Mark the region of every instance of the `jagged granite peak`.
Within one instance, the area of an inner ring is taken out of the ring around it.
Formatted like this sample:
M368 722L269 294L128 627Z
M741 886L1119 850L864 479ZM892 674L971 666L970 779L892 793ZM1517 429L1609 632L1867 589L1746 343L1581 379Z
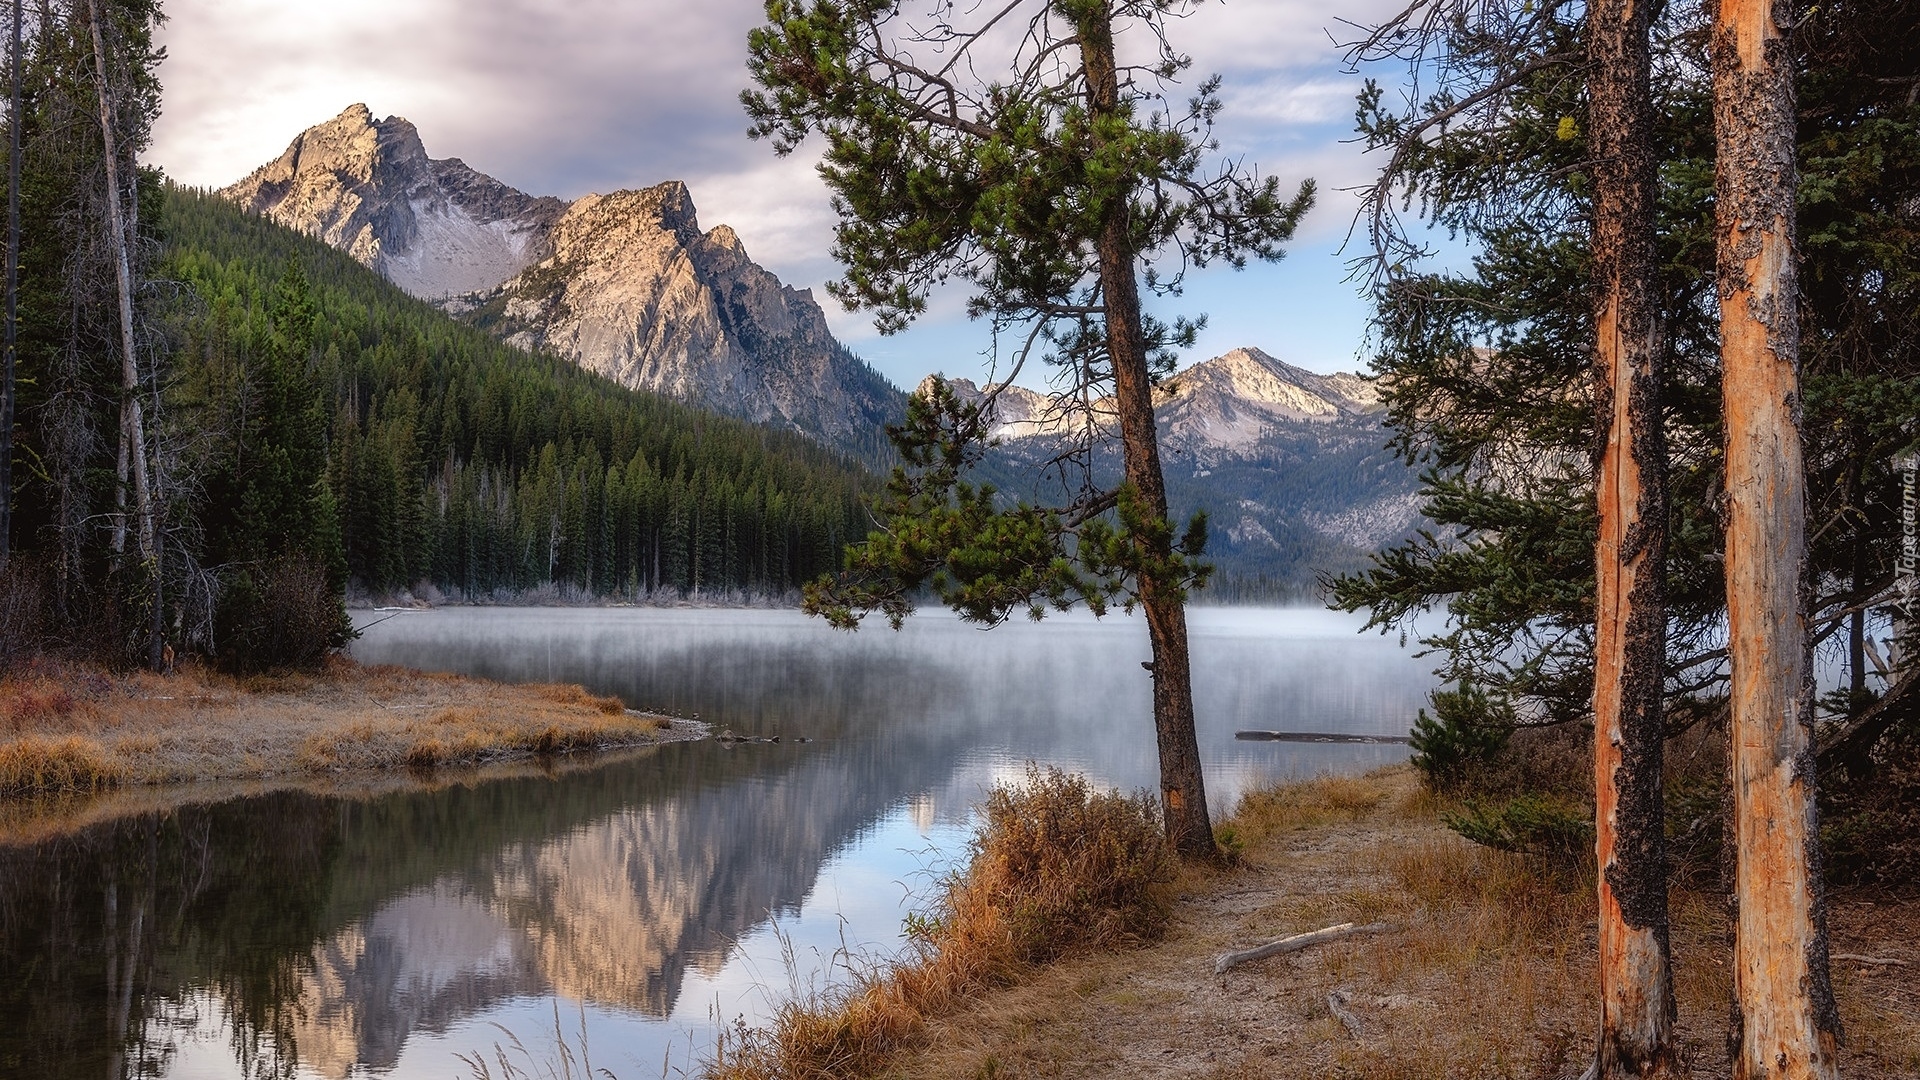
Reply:
M463 299L449 308L524 348L547 350L631 387L653 390L751 420L786 425L851 449L850 439L870 439L900 411L900 393L832 338L823 312L809 290L792 288L752 261L738 235L724 224L702 232L690 192L682 181L668 181L649 188L583 196L555 221L549 233L550 254L492 291Z
M225 197L278 223L318 237L417 296L436 298L491 288L548 253L547 232L567 206L560 198L530 196L469 167L459 159L430 160L415 125L398 116L376 121L366 105L357 102L332 119L301 132L281 156L220 193Z
M1162 442L1182 451L1238 452L1254 446L1275 423L1316 423L1359 420L1370 424L1382 407L1372 382L1352 372L1321 375L1287 364L1257 348L1242 347L1202 362L1165 380L1153 393ZM965 377L946 380L959 400L979 405L995 394L989 436L1004 440L1065 435L1086 422L1086 412L1065 410L1049 396L1015 385L978 385ZM1091 415L1103 428L1114 425L1118 414L1110 398L1103 397L1091 403ZM931 376L919 388L925 392Z
M220 193L243 207L324 240L407 290L522 346L545 349L632 387L659 391L738 417L781 424L864 457L884 453L881 430L903 412L904 396L833 339L819 306L808 291L791 289L750 259L739 235L723 224L702 232L688 187L681 181L567 201L524 193L453 158L430 160L415 126L399 116L377 121L362 103L298 135L281 156Z
M1257 348L1241 347L1201 363L1166 380L1156 392L1156 412L1166 438L1176 443L1234 451L1253 446L1275 422L1330 422L1370 417L1382 409L1374 385L1357 374L1320 375L1287 364Z

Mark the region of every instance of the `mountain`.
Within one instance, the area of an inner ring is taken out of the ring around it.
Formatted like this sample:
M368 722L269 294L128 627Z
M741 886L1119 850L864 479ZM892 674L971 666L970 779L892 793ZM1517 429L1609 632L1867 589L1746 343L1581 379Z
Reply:
M1324 376L1293 367L1256 348L1237 348L1166 379L1156 392L1156 413L1166 442L1196 455L1244 454L1255 449L1276 425L1306 423L1375 426L1383 410L1372 384L1359 375L1346 373Z
M177 283L178 306L161 312L177 334L168 413L194 435L195 453L221 463L199 485L197 522L211 535L249 503L223 496L218 478L255 465L242 420L280 402L269 351L278 310L302 295L315 314L301 378L319 409L288 422L323 428L327 446L327 490L338 519L338 543L348 577L374 596L425 589L481 600L519 595L594 595L632 600L783 593L840 564L840 545L863 534L870 521L861 503L875 488L870 471L813 439L713 414L657 394L625 388L557 357L526 352L449 317L327 245L207 194L167 185L155 220L163 239L156 277Z
M1275 426L1309 422L1373 427L1383 410L1372 384L1359 374L1345 373L1323 376L1289 365L1256 348L1242 347L1201 363L1164 380L1153 392L1161 446L1206 460L1253 451ZM1007 440L1064 436L1086 422L1082 415L1064 411L1048 396L1017 385L980 385L963 378L948 380L959 399L977 404L996 392L991 437ZM1093 401L1088 410L1103 429L1111 428L1118 415L1109 397Z
M1228 599L1294 598L1314 591L1317 574L1360 569L1368 554L1420 525L1417 472L1385 447L1384 409L1371 382L1354 373L1320 375L1285 363L1257 348L1238 348L1169 377L1155 391L1157 427L1170 501L1177 518L1204 508L1213 528L1208 552L1220 569L1213 595ZM990 433L1003 443L987 466L988 478L1007 491L1038 498L1048 492L1034 481L1034 468L1051 458L1062 440L1087 420L1062 413L1047 396L1016 385L999 388ZM979 403L992 391L964 379L949 380L959 398ZM1109 442L1095 460L1096 470L1110 477L1118 474L1117 445ZM1095 422L1110 430L1116 413L1103 398L1088 407Z
M277 158L219 194L282 225L320 238L416 296L434 298L491 288L549 254L548 233L567 207L561 199L532 197L475 171L458 159L429 160L415 126L401 117L375 121L365 104L354 104L334 119L307 129Z
M523 193L454 159L429 159L416 127L399 116L377 121L365 105L358 104L297 136L282 155L219 193L241 207L327 242L407 291L519 346L551 352L631 388L660 392L722 413L799 431L838 448L873 457L883 444L881 429L903 412L903 395L834 339L811 292L788 287L750 259L738 236L724 224L702 232L686 184L673 180L647 189L588 195L572 202Z
M901 412L901 393L835 340L811 291L791 289L751 260L737 234L724 224L702 232L687 185L672 180L644 190L585 196L568 207L549 232L551 254L488 292L454 301L448 308L514 344L571 358L582 366L628 386L650 389L746 419L791 427L852 450Z

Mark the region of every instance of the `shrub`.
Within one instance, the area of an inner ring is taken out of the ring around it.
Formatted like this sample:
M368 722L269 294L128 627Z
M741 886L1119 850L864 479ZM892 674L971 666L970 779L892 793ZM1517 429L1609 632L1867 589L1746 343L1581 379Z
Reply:
M1836 769L1821 777L1823 850L1829 879L1838 883L1911 889L1920 882L1920 724L1910 722L1884 736L1860 776Z
M215 615L216 660L223 668L236 673L254 673L272 670L317 668L330 651L343 646L356 635L339 593L332 588L325 563L309 554L281 555L238 570L222 591Z
M1085 777L1030 765L1024 786L996 786L985 805L986 821L973 842L973 856L967 875L947 893L945 918L957 928L998 921L1004 925L1016 963L1042 962L1073 946L1143 939L1158 931L1169 907L1161 885L1172 878L1173 861L1162 835L1157 804L1150 795L1092 791Z
M1030 766L1024 786L999 786L990 794L966 872L950 877L932 913L907 920L916 953L893 965L859 973L852 987L781 1006L767 1031L738 1026L724 1034L701 1074L711 1080L763 1080L871 1075L912 1042L927 1017L952 1007L967 991L1008 981L1027 965L1044 961L1071 947L1149 938L1163 929L1174 861L1161 835L1156 804L1150 795L1095 793L1083 777Z
M1489 764L1507 745L1517 724L1512 703L1491 696L1474 684L1462 682L1457 690L1435 690L1431 696L1433 715L1423 709L1418 712L1411 735L1412 764L1419 770L1428 786L1439 791L1454 790L1468 781L1477 770Z
M1465 838L1499 850L1571 861L1580 859L1593 849L1594 837L1591 810L1542 795L1528 794L1492 804L1468 800L1461 812L1443 814L1444 823Z
M0 745L0 795L26 795L47 793L92 791L114 785L122 779L123 770L96 741L80 736L53 738L29 735Z

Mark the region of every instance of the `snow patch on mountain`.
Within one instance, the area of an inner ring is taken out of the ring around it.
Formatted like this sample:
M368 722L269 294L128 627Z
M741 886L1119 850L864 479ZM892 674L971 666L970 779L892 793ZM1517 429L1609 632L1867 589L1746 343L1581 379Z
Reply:
M541 259L546 239L538 223L508 218L480 221L464 208L444 199L421 197L408 201L415 220L415 243L401 251L383 250L382 268L389 279L413 295L428 298L444 298L490 289Z
M417 297L436 298L494 287L546 255L548 230L566 206L559 198L529 196L469 167L459 159L430 160L415 126L400 116L376 120L362 103L297 135L282 155L221 192L222 196L290 228L307 233L346 253Z

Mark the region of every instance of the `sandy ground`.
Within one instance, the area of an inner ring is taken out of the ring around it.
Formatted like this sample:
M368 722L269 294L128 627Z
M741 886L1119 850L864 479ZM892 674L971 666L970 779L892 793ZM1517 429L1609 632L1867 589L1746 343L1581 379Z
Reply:
M898 1063L890 1076L979 1080L1002 1077L1395 1078L1570 1078L1584 1069L1596 1020L1590 871L1541 872L1521 860L1467 843L1439 824L1437 807L1405 768L1361 779L1323 780L1286 790L1244 810L1236 826L1246 845L1240 867L1187 874L1167 937L1142 949L1072 958L931 1025L925 1048ZM1879 1080L1920 1077L1920 909L1912 899L1842 893L1831 911L1835 987L1848 1032L1842 1074ZM1673 899L1673 939L1682 1042L1695 1077L1726 1076L1727 920L1718 896L1677 890ZM1219 953L1346 921L1394 923L1402 929L1254 962L1215 976L1212 965ZM1840 955L1865 956L1894 963L1839 960Z

